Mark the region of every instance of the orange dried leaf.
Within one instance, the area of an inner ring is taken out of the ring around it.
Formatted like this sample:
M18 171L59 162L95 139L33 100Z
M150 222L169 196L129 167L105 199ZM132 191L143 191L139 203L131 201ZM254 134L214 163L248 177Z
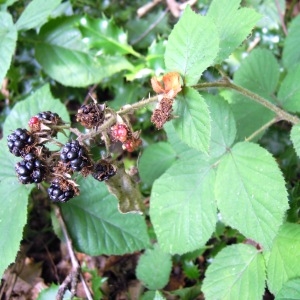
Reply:
M181 91L180 75L176 72L172 72L168 73L163 76L163 80L165 93L169 93L172 90L175 98L175 96Z
M151 84L154 91L159 94L162 93L164 93L164 89L162 85L157 79L156 77L152 77L151 80Z

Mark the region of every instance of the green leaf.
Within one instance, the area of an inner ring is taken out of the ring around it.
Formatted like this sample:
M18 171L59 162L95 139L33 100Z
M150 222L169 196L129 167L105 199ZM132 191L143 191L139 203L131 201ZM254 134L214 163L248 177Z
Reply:
M156 289L161 289L168 283L171 270L172 266L171 255L163 252L160 248L158 244L156 244L153 249L147 249L144 254L140 256L136 270L136 275L139 280L142 281L145 286L149 289L155 290Z
M136 251L147 247L149 242L146 225L143 216L136 214L122 214L118 211L116 198L108 193L107 189L104 183L100 183L91 177L88 177L79 181L81 191L80 196L73 199L68 203L61 205L63 216L75 247L79 251L92 255L108 254L111 255L119 255Z
M169 36L165 54L165 63L167 70L179 72L183 77L185 85L190 86L197 83L203 71L212 65L219 49L219 42L217 29L213 23L209 18L198 15L193 12L188 5L183 14L178 23L177 23Z
M80 26L79 28L83 36L87 41L89 48L95 49L101 53L113 55L118 54L131 54L138 57L140 56L127 42L127 35L124 31L117 27L113 19L108 20L105 16L101 19L94 19L88 16L80 18Z
M211 94L204 94L203 96L208 106L210 112L211 122L211 137L209 149L209 157L218 157L225 153L230 147L233 143L235 139L236 133L236 129L234 117L229 105L221 96L215 96Z
M80 31L77 29L80 19L79 17L62 17L48 22L41 30L38 36L38 42L35 47L35 52L36 58L48 75L62 84L68 86L84 87L93 84L122 70L132 68L131 64L122 56L94 56L89 50L83 40Z
M238 9L240 4L241 0L233 0L229 1L225 0L213 0L208 10L207 17L212 18L216 25L219 34L220 44L220 50L217 57L216 62L220 63L230 55L243 41L251 32L255 25L260 19L261 15L251 9L247 8L242 8Z
M2 179L0 183L0 190L1 196L4 201L1 202L0 217L0 232L1 236L0 243L1 254L0 267L0 276L1 278L3 273L10 263L14 262L20 247L20 243L23 236L23 228L27 221L27 209L28 197L33 186L34 185L26 186L19 183L16 177L14 178L10 178Z
M26 30L42 26L46 21L47 23L47 19L51 13L61 2L61 0L53 0L49 1L39 0L32 0L27 6L16 23L17 28L19 31L22 30Z
M54 284L50 284L52 285L48 288L42 290L39 294L37 300L51 300L55 299L57 295L59 290L59 286ZM67 290L62 299L63 300L71 300L72 298L72 296L69 290Z
M297 124L293 126L291 132L290 137L292 141L294 148L299 158L300 156L300 124Z
M285 223L280 229L278 234L275 239L267 265L268 283L269 290L276 296L282 288L285 283L291 279L298 277L300 277L299 255L300 241L300 224L295 224Z
M270 101L274 101L273 96L277 86L279 78L279 66L273 54L269 50L261 49L257 49L252 51L250 55L243 61L241 66L234 75L234 80L235 84L239 85L261 96ZM232 109L236 120L238 132L237 133L239 140L243 140L259 129L274 118L275 114L263 106L244 96L234 93L234 101L232 105Z
M279 228L282 223L285 212L288 207L287 193L284 180L274 158L264 149L255 144L244 142L240 142L234 146L228 154L223 157L218 167L215 188L215 193L218 205L223 221L230 226L238 230L248 238L250 238L259 243L267 250L271 247L273 240L277 233Z
M300 292L299 288L300 284L300 278L294 278L296 279L292 279L284 283L282 287L278 293L275 299L276 300L296 300L300 299Z
M217 219L216 210L216 205L212 187L215 181L215 174L212 166L202 159L201 155L195 155L189 160L177 161L158 179L154 183L152 190L150 210L150 217L161 248L168 252L181 254L192 251L201 247L207 242L215 228Z
M211 132L211 128L209 112L207 105L201 95L195 90L191 88L184 88L183 92L179 94L176 98L175 104L174 113L178 117L173 120L174 127L181 140L191 147L203 152L208 152Z
M163 142L158 142L160 143L153 144L147 147L142 154L139 161L139 173L141 178L143 182L149 185L152 185L154 181L162 175L172 164L176 159L176 154L172 147L169 143Z
M296 65L295 68L288 70L288 73L282 82L278 93L278 97L280 105L286 110L290 111L291 112L300 112L300 106L299 102L300 94L299 80L300 76L300 65Z
M288 69L293 67L300 62L300 52L298 51L298 47L300 43L300 16L296 16L298 17L294 18L290 25L288 29L288 35L285 39L284 42L284 46L282 56L283 63L286 68Z
M164 298L163 296L159 291L155 291L155 298L154 296L153 300L166 300L165 296Z
M63 121L70 122L70 118L68 112L66 108L59 100L54 98L51 94L49 85L47 84L42 87L36 91L28 97L23 101L18 102L7 117L4 124L3 131L5 137L11 133L18 128L26 128L29 120L33 116L40 112L47 111L51 111L59 114ZM60 133L58 133L58 140L63 143L67 141L67 137Z
M266 278L264 260L262 254L257 249L252 246L243 244L238 244L225 247L225 248L220 251L206 271L202 289L207 300L213 299L211 300L220 299L224 300L257 299L262 299L264 291Z
M16 45L17 36L17 32L16 28L13 23L13 21L11 15L5 12L0 12L0 62L1 60L0 69L0 89L2 85L2 82L8 70L11 63L12 57L14 53Z

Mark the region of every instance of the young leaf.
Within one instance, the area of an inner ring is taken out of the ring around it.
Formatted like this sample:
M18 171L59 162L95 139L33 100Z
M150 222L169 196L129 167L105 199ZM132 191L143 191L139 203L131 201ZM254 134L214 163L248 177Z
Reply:
M300 235L300 224L295 224L285 223L280 229L275 239L270 255L267 266L268 282L268 286L270 291L277 296L277 294L282 288L285 283L289 280L300 276L300 267L298 263L299 259Z
M300 17L299 15L295 18L294 18L289 27L288 31L288 35L285 40L284 43L282 58L284 66L288 69L293 67L300 62L300 52L298 51L298 47L300 43Z
M292 127L292 128L290 137L293 143L294 148L299 158L300 156L300 124L297 124Z
M300 292L299 288L300 284L300 278L298 277L299 278L292 279L284 283L282 287L276 296L275 300L289 300L296 299L294 300L300 299Z
M153 249L147 249L145 253L140 256L136 270L136 275L139 280L142 281L145 286L149 289L155 290L156 289L161 289L168 283L171 270L172 266L171 255L162 251L157 243Z
M286 110L293 112L300 112L300 102L299 104L300 92L299 82L300 74L300 66L299 64L295 66L295 67L288 70L288 73L282 82L278 93L278 97L280 105Z
M166 48L165 57L165 63L167 70L179 72L183 77L185 85L190 86L197 83L203 71L212 65L219 49L219 42L217 29L213 23L209 18L203 17L194 13L188 5L181 18L170 34Z
M220 299L224 300L255 299L262 299L265 285L265 266L263 256L253 246L242 244L238 244L225 247L217 255L206 271L202 289L207 300L211 300Z
M27 6L16 23L17 28L19 31L22 30L27 30L38 27L42 26L47 20L47 19L51 13L61 2L61 0L53 0L49 1L39 0L32 0Z
M142 154L139 161L139 173L141 178L143 182L149 185L152 185L154 181L162 175L172 164L176 159L176 154L172 147L169 143L163 142L158 142L160 143L153 144L147 147Z
M57 295L59 290L59 286L52 283L50 287L43 289L39 294L37 300L51 300L55 299ZM68 300L72 299L71 291L67 290L62 299L63 300Z
M209 111L205 102L201 95L195 90L191 88L184 88L183 92L176 97L174 114L178 117L173 120L174 127L181 140L191 147L200 151L207 153L209 149L209 145L211 132L211 127L210 120Z
M250 90L271 101L273 101L272 96L277 86L279 78L279 66L274 56L270 51L263 49L252 50L250 55L243 61L241 66L234 75L234 82L238 85ZM237 123L237 128L238 130L237 135L240 140L243 140L248 137L254 132L273 119L275 115L274 113L261 105L241 95L234 93L234 101L232 105L232 109Z
M108 20L105 16L101 19L94 19L87 16L80 19L80 24L79 28L84 38L86 38L90 49L92 48L102 53L107 54L113 55L118 54L131 54L138 57L140 56L127 42L127 35L124 31L117 27L113 19Z
M220 63L230 55L243 41L251 32L251 31L259 19L260 21L261 15L251 9L247 8L242 8L238 9L240 4L241 0L214 0L211 4L207 16L213 19L217 27L220 40L220 50L216 59L216 63Z
M209 149L209 157L218 157L225 153L230 147L235 140L236 132L236 127L234 117L229 105L221 96L215 96L211 94L202 94L208 106L210 112L211 122L211 137Z
M19 251L20 243L23 236L23 228L27 221L27 209L28 197L33 186L33 185L26 186L19 183L16 177L14 178L6 178L1 180L0 185L1 198L6 201L1 201L0 218L0 232L1 236L0 243L1 254L0 265L0 276L1 278L3 273L10 263L14 262L18 251ZM11 166L13 170L15 168Z
M12 19L11 15L5 12L0 12L0 62L1 60L0 67L0 89L2 85L2 82L8 70L11 63L12 57L14 53L16 45L17 35L17 31Z
M146 225L143 216L136 214L121 214L118 210L118 206L116 198L108 193L107 189L104 183L100 183L91 177L88 177L79 181L80 189L80 195L69 202L61 205L63 216L75 247L79 251L92 255L106 254L115 255L120 255L126 253L133 252L147 247L149 242L148 238Z
M79 17L65 17L53 20L42 27L38 37L38 42L35 47L35 52L36 58L48 75L62 84L69 86L83 87L100 81L104 78L112 75L122 70L131 68L131 64L122 56L94 56L89 50L83 40L80 31L77 29L80 19Z
M24 128L28 127L28 122L33 115L34 117L37 113L45 111L51 111L59 114L63 121L68 122L70 121L70 117L66 108L59 100L54 98L51 94L49 85L47 84L42 87L36 91L28 97L23 101L18 102L7 117L4 124L3 131L5 137L11 133L18 128ZM67 137L61 133L58 133L58 140L63 143L67 141Z
M282 223L285 212L288 207L287 193L284 180L276 162L270 154L264 149L255 144L244 142L240 142L234 146L228 154L223 157L218 167L215 188L215 193L218 205L222 218L226 224L238 230L247 237L259 243L267 250L270 248L279 228Z
M216 205L212 187L215 181L215 174L210 164L203 160L199 154L194 156L189 160L177 161L158 179L153 184L150 208L150 215L160 246L164 251L181 254L192 251L199 248L205 244L214 230L217 219L216 210Z

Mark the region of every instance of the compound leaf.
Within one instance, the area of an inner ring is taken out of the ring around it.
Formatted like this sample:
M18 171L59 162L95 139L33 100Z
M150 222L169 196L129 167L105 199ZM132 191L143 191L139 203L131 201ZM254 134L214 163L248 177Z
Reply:
M131 64L122 56L103 56L105 55L96 56L88 49L88 45L84 43L81 33L77 27L80 21L80 17L62 17L48 22L41 30L38 36L38 42L35 47L35 54L38 61L42 66L48 75L62 84L68 86L72 86L83 87L101 81L103 78L108 77L122 70L131 68Z
M284 284L289 280L300 276L300 267L298 263L299 259L300 235L300 225L298 224L285 223L280 229L274 241L271 251L267 266L268 282L268 286L270 291L277 297L277 293L281 290Z
M240 4L241 0L233 0L229 1L225 0L214 0L211 4L207 16L212 18L216 25L218 30L220 41L220 50L218 54L217 58L215 62L218 63L222 62L225 59L242 43L244 39L248 36L255 25L260 19L261 15L256 12L252 9L246 8L242 8L238 9Z
M147 249L144 254L140 256L136 270L136 275L139 280L142 281L147 288L153 290L157 289L161 289L168 283L172 266L171 255L162 251L157 243L153 249Z
M243 244L239 244L226 247L219 252L207 270L205 276L202 289L207 300L222 299L222 300L257 299L262 299L265 285L265 268L263 256L257 249L252 246Z
M105 184L97 181L91 177L89 177L79 181L80 188L81 192L79 196L73 199L69 202L61 205L63 216L75 247L80 251L92 255L106 254L113 255L119 255L136 251L147 247L149 242L146 225L143 216L136 214L121 214L118 210L118 206L117 199L108 192Z
M38 27L45 23L47 19L51 13L61 2L61 0L53 0L49 1L39 0L32 0L27 6L16 23L17 29L20 30L28 30L33 28Z
M283 220L285 212L288 207L287 193L284 180L276 162L268 152L264 149L255 144L244 142L240 142L234 146L227 155L223 157L218 168L215 188L215 192L219 209L222 216L222 220L232 227L238 229L241 233L259 243L266 249L270 249L273 241Z
M174 113L177 117L173 121L174 127L181 140L191 147L200 151L207 153L209 149L209 145L211 132L211 128L209 112L207 105L201 95L195 90L191 88L184 88L183 93L180 93L176 98Z
M176 154L172 147L169 143L164 142L160 142L148 146L144 151L141 156L139 162L139 173L141 178L143 182L149 185L152 185L154 181L162 175L172 164L176 159Z
M194 13L189 6L185 10L181 18L174 28L169 36L169 39L166 47L165 58L165 63L167 70L179 72L183 77L185 85L189 86L197 83L203 71L213 64L213 62L219 50L219 41L217 29L213 23L209 18L203 17Z
M294 148L299 158L300 156L300 124L297 124L293 126L291 132L291 136L290 136L293 143Z
M299 278L292 279L284 283L282 287L278 293L275 299L276 300L295 300L300 299L300 292L299 288L300 284L300 278L298 277Z
M300 110L300 106L299 102L300 94L299 80L300 76L300 65L298 65L293 68L289 69L287 74L283 81L282 82L278 93L278 97L280 105L286 110L293 112L299 112Z
M27 209L28 197L33 186L34 185L26 186L19 183L16 177L14 178L10 178L2 179L0 183L0 193L5 201L1 201L0 218L0 232L1 236L0 245L1 252L0 269L0 277L11 262L14 262L20 247L20 243L23 236L23 227L25 226L27 219ZM13 166L10 167L14 170Z
M282 58L284 66L288 69L293 67L300 62L300 52L298 51L298 47L300 43L300 16L296 16L298 17L294 18L289 27L287 37L285 38L283 51Z
M16 45L17 35L17 31L12 19L11 15L5 12L0 12L0 62L1 60L0 69L0 89L2 85L2 82L8 70L11 63L12 57L14 53Z
M216 205L212 187L215 181L215 174L210 164L203 160L201 154L193 156L191 160L180 160L176 162L158 179L154 183L151 196L150 215L159 244L163 251L181 254L192 251L199 248L205 244L214 230L217 219L216 210Z

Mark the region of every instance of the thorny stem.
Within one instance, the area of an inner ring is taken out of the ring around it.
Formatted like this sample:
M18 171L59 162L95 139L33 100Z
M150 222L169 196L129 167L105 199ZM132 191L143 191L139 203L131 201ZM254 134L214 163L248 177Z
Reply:
M78 274L79 276L85 291L88 300L93 300L91 293L88 286L87 285L84 278L81 273L80 265L76 257L72 244L72 242L69 236L65 223L61 214L59 206L55 206L55 214L58 220L64 236L66 241L67 246L71 261L72 265L72 273L66 278L64 283L61 286L57 295L56 300L61 300L66 290L69 283L71 283L71 287L73 282L77 280Z
M200 90L200 89L217 88L229 88L236 91L241 94L247 97L264 106L275 113L278 121L283 120L287 121L293 124L296 124L300 122L300 119L296 116L292 115L285 111L268 101L264 98L252 92L247 89L237 85L226 79L223 80L215 82L207 82L198 84L193 86L193 88Z

